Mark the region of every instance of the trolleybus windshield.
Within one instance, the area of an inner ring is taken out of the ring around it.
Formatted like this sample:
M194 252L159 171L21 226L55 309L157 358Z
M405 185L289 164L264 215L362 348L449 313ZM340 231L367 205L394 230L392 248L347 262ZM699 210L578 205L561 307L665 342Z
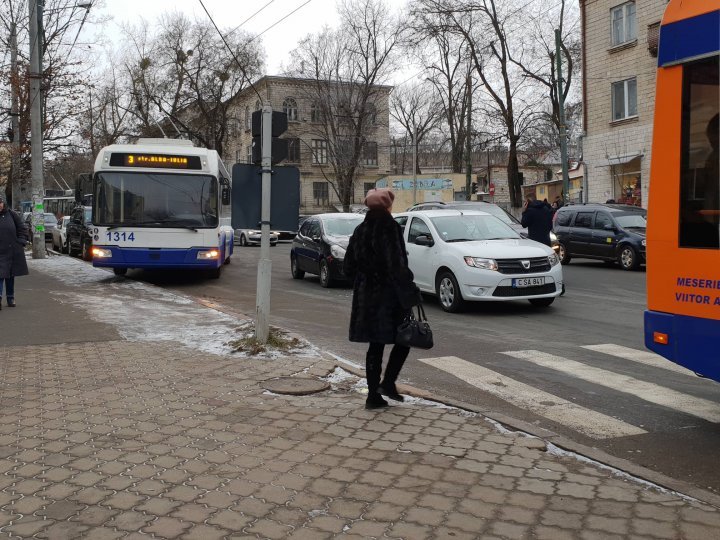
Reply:
M95 226L172 227L203 228L214 228L218 226L218 181L209 175L182 175L127 172L98 172L96 178Z

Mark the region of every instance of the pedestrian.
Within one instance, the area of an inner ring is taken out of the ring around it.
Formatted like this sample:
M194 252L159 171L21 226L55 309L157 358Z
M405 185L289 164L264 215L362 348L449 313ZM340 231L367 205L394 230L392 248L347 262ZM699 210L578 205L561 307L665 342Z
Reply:
M388 406L382 395L397 401L405 399L397 392L396 381L409 352L409 348L395 344L397 328L413 307L421 302L420 292L413 280L413 275L408 266L407 254L401 227L392 217L391 212L394 195L389 189L373 189L368 192L364 204L369 208L364 220L355 230L349 242L344 261L344 272L353 282L353 295L349 337L352 342L369 343L366 359L366 371L368 394L365 407L369 410ZM385 345L393 345L382 381L381 382L382 362Z
M521 225L528 228L528 237L532 240L551 246L550 233L552 229L552 210L545 205L542 201L538 201L533 195L528 195L522 214Z
M4 284L7 307L16 307L14 284L15 277L29 274L25 257L24 248L27 243L27 230L20 216L7 206L4 194L0 194L0 311L2 307L2 293Z

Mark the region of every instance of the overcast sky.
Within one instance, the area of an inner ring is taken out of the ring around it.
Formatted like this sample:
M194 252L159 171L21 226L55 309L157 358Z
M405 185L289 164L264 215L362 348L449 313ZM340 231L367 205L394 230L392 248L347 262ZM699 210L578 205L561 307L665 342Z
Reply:
M261 36L266 55L266 66L268 74L279 74L283 62L287 63L289 52L295 48L299 40L308 34L317 32L326 24L334 27L338 22L336 7L336 0L203 0L205 6L216 23L221 29L234 28L244 23L242 28L257 35L275 24ZM106 0L104 8L98 8L98 12L109 15L114 19L106 29L110 39L120 39L120 34L113 30L119 23L132 22L140 17L150 21L155 21L159 15L165 12L178 11L197 18L206 19L207 17L199 0ZM405 0L387 0L394 9L398 9L405 4ZM245 21L267 4L265 8L246 22Z

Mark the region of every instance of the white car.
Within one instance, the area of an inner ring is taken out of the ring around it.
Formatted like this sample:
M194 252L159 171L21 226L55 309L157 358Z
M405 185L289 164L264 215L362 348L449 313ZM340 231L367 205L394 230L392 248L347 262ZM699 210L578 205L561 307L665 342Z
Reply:
M70 220L70 216L63 216L59 222L56 228L52 230L52 244L53 248L62 253L67 253L67 226Z
M536 306L548 307L563 290L562 269L557 256L550 247L522 237L496 217L482 211L431 210L400 213L393 217L403 227L410 269L414 272L416 285L424 292L437 295L441 306L445 311L458 312L466 301L493 301L526 300Z
M243 246L252 245L261 243L261 231L258 229L236 229L234 232L234 243ZM278 242L279 236L277 232L271 230L270 235L270 242L271 246L275 246Z

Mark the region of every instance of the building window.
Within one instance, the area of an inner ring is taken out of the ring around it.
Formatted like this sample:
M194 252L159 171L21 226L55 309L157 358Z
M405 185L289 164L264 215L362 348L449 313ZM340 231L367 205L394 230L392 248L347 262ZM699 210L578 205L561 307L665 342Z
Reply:
M286 160L289 163L301 163L300 152L300 138L287 138L288 144L288 156Z
M632 78L621 81L612 84L612 120L615 121L637 116L637 85L636 78Z
M367 107L367 116L369 121L371 125L376 125L377 121L377 110L374 104L368 104Z
M246 145L246 161L248 164L252 164L252 145L248 145L247 147Z
M375 189L375 183L373 182L364 182L363 187L363 194L366 195L370 190Z
M616 46L633 40L637 38L636 23L636 12L635 1L622 4L611 9L611 22L612 46Z
M297 102L292 98L286 98L283 103L283 111L287 116L289 121L298 121L298 109Z
M321 121L321 112L320 108L318 104L314 102L311 106L311 122L316 123L322 122Z
M311 144L312 152L313 156L312 161L313 164L326 164L328 161L328 148L327 141L318 139L313 139Z
M255 111L257 111L262 109L262 104L260 100L256 100L255 105Z
M251 111L249 106L245 106L245 129L247 130L251 130L252 126L252 118Z
M236 163L240 163L242 158L241 151L242 150L238 149L235 152L235 161Z
M313 182L313 196L314 202L316 206L329 206L329 188L327 182Z
M378 157L377 142L366 142L363 146L363 156L362 163L365 165L374 166L378 166Z

